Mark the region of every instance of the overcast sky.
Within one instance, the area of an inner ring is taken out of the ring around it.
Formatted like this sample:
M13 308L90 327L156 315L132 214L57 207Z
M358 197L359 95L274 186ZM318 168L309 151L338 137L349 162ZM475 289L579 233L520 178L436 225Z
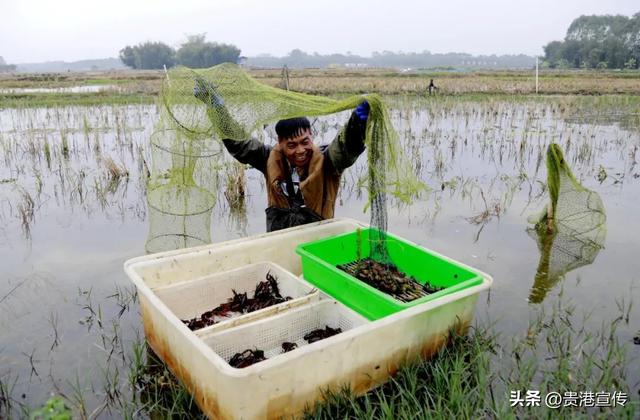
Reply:
M247 57L265 53L281 56L295 48L323 54L334 52L370 55L372 51L441 52L465 52L473 54L543 54L542 46L551 40L562 40L572 19L584 14L621 14L629 16L640 11L640 2L636 0L485 0L481 1L441 0L437 1L415 0L317 0L99 0L0 0L0 54L9 63L17 63L114 57L125 45L134 45L147 40L160 41L176 47L185 40L186 34L206 33L209 40L236 44Z

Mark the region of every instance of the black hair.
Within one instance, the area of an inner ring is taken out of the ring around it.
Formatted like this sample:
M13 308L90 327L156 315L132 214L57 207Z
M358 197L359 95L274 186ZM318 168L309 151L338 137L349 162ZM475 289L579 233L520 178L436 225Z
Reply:
M276 132L279 140L283 140L292 138L300 135L303 131L308 130L310 131L311 129L310 121L305 117L295 118L282 120L278 121L275 127Z

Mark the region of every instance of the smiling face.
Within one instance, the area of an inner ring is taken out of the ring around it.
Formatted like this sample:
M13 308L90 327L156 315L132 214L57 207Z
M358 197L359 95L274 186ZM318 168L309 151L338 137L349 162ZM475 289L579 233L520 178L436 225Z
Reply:
M302 129L297 135L285 139L279 138L280 149L281 148L292 167L302 168L306 168L311 160L313 141L312 132L308 129Z

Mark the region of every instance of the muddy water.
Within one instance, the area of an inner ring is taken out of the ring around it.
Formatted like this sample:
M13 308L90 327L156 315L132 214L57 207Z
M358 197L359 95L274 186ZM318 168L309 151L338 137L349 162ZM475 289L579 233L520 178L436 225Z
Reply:
M628 110L596 110L616 118L586 118L559 98L541 102L467 101L425 102L405 99L393 101L392 119L422 179L433 190L411 206L393 206L390 210L390 231L487 272L494 276L494 287L478 301L477 320L494 323L504 337L525 334L530 318L564 294L581 311L591 311L590 327L615 319L619 314L617 302L636 298L629 322L617 330L620 340L628 345L629 376L633 389L638 389L640 346L632 345L632 336L640 327L640 237L640 165L640 131L632 124L618 124ZM146 200L147 168L153 168L149 140L157 114L152 106L108 106L87 108L0 110L0 377L8 390L14 407L42 405L51 392L62 393L90 412L103 409L102 415L118 417L117 401L131 394L126 378L132 363L132 347L143 335L138 309L121 266L126 259L144 254L147 240L157 234L150 227ZM544 151L551 140L561 144L578 180L601 195L607 211L607 235L604 248L582 265L545 285L540 303L529 302L541 255L535 242L527 233L527 217L546 205ZM217 242L264 231L266 195L261 173L248 169L245 210L231 211L224 195L226 178L223 173L205 188L218 191L209 230L201 235ZM344 176L335 216L369 221L364 211L366 191L358 189L356 181L363 174L366 163L362 157ZM330 141L349 115L343 114L313 122L318 143ZM272 127L255 134L273 143Z

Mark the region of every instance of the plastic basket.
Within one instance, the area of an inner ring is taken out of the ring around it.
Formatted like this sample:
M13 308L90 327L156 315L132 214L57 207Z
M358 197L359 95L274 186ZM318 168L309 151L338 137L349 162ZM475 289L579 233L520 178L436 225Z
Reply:
M297 344L297 348L286 353L291 353L304 347L322 343L326 346L329 340L337 336L329 337L310 344L304 339L305 335L314 330L327 327L338 328L345 332L370 321L334 300L324 300L299 307L289 311L234 328L213 333L202 337L205 342L217 354L227 362L237 353L250 349L259 349L264 351L264 356L268 359L272 359L283 353L281 346L283 342L292 342Z
M145 336L151 348L186 387L207 417L218 419L266 419L299 417L310 406L323 399L327 390L338 392L344 386L351 388L355 395L360 395L388 380L407 361L419 358L429 358L447 343L447 338L453 329L462 333L472 322L479 293L489 288L493 281L489 275L478 272L482 278L481 284L399 312L374 322L369 322L342 333L242 369L234 369L204 341L223 331L216 330L202 336L191 332L155 294L162 287L196 279L263 261L272 261L297 275L302 274L301 261L295 250L299 244L352 231L364 225L349 219L333 219L226 242L138 257L125 263L125 271L136 286ZM291 323L285 322L276 327L271 318L263 318L226 331L247 330L250 325L259 325L271 330L291 327ZM290 315L314 303L289 310ZM253 339L243 345L265 345ZM252 330L249 334L260 336L261 330ZM281 312L272 318L279 319L288 312Z
M256 311L245 314L230 313L228 318L224 317L216 318L217 323L194 331L198 336L208 331L223 329L238 325L319 299L319 292L308 283L300 279L277 264L270 262L261 262L232 270L202 277L197 279L155 289L155 293L176 316L182 320L190 319L212 309L225 302L233 296L233 291L240 293L246 292L248 296L252 297L257 284L266 279L266 274L270 273L277 279L280 293L283 297L290 296L291 300Z
M375 320L405 309L482 283L482 277L462 264L415 244L390 234L386 234L386 243L390 259L400 271L415 278L422 284L426 282L445 289L408 302L403 302L361 281L335 266L350 263L360 258L367 258L371 256L371 248L369 238L373 228L367 228L299 245L296 250L302 259L303 278L313 284L329 295L370 319Z

